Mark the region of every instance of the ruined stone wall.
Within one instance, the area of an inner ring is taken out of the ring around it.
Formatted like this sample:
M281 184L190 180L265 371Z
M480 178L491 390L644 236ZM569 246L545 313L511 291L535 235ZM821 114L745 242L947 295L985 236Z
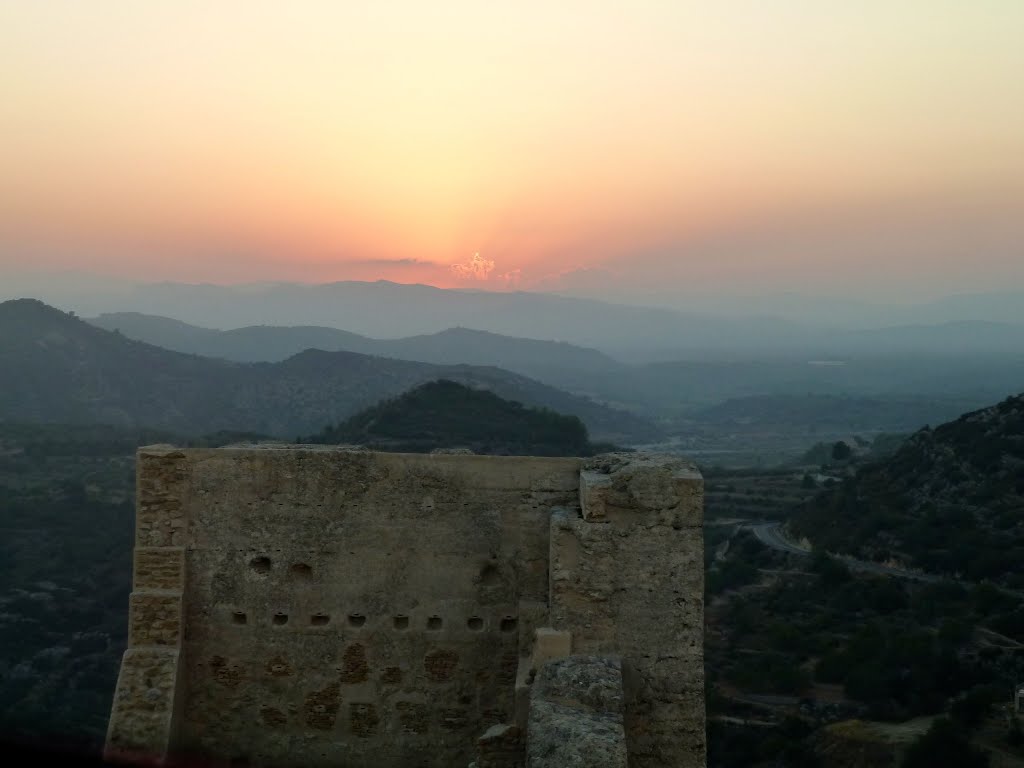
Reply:
M551 516L550 611L552 626L571 632L573 654L615 654L622 658L626 735L631 767L667 766L694 768L705 764L705 718L703 662L703 480L694 465L675 457L639 455L611 455L588 461L580 477L581 515L567 509Z
M673 469L669 484L680 497L673 513L665 500L612 498L601 518L590 493L581 459L391 454L318 446L184 450L155 445L139 451L136 549L128 650L123 660L108 733L108 757L171 756L270 766L466 766L475 757L478 739L496 726L509 726L487 744L495 764L515 765L520 746L515 705L517 675L529 661L538 627L570 630L573 652L622 656L627 744L639 755L637 765L691 766L703 759L703 702L693 699L701 674L702 567L698 475Z

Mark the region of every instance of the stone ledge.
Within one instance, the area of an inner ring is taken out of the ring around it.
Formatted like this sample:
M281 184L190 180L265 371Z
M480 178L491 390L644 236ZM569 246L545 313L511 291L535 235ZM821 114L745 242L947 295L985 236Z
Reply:
M627 768L626 740L623 722L623 696L621 661L616 657L573 656L547 663L538 673L531 696L527 740L527 768Z
M145 648L129 648L123 656L117 682L103 757L110 762L137 764L163 764L171 748L175 702L177 696L180 653L177 649Z
M635 520L682 527L699 527L703 521L703 478L693 463L676 456L620 453L611 453L585 460L580 472L580 499L583 519L592 522L621 522Z

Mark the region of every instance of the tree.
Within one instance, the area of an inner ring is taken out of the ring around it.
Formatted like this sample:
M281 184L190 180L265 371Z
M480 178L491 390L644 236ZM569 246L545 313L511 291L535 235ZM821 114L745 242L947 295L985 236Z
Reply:
M818 575L822 586L828 589L833 589L851 580L851 574L847 565L826 553L819 550L812 555L810 566L810 570Z
M1017 716L1011 717L1007 736L1007 742L1010 746L1017 747L1024 743L1024 735L1021 728L1020 723Z
M850 446L844 441L837 441L832 448L832 459L835 461L845 461L851 458L853 452Z
M995 702L1001 698L999 688L992 686L977 686L951 704L951 717L969 731L978 727L989 715Z
M971 745L964 731L947 718L939 718L933 722L931 728L908 748L902 763L902 768L989 768L989 757L987 753Z

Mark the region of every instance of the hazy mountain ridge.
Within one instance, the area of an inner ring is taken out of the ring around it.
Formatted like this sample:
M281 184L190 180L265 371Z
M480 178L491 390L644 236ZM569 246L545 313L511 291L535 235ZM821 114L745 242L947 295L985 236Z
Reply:
M579 416L598 439L630 441L659 433L650 423L628 413L617 411L496 367L444 366L366 356L356 353L307 351L279 363L238 363L173 352L105 331L31 299L0 304L0 370L13 372L0 380L0 420L141 425L200 435L220 430L248 430L285 437L312 433L363 408L432 379L445 378L496 391L502 397Z
M452 328L436 333L397 339L375 339L334 328L318 326L251 326L223 331L190 325L174 319L136 313L107 313L85 321L107 330L116 330L128 337L178 351L240 362L276 362L308 349L351 352L440 364L467 364L497 366L528 375L565 368L581 371L604 371L622 366L617 361L598 351L560 342L518 338L465 328Z
M956 343L956 353L972 353L975 341L982 341L981 350L1018 351L1024 343L1024 294L1017 292L954 295L919 303L886 304L831 297L788 294L742 297L681 296L669 303L630 304L625 294L620 302L553 293L443 289L421 284L349 281L322 284L270 283L231 286L180 283L114 284L105 292L99 280L85 281L81 290L55 280L29 282L38 289L26 293L87 317L119 310L169 316L208 328L238 328L255 325L332 327L375 338L399 338L463 327L515 337L564 341L601 350L631 362L647 362L693 354L710 355L741 351L751 354L800 350L822 354L861 353L866 343L889 335L886 329L917 325L938 328L926 344L934 352L948 351L948 329L960 324L978 324L978 338ZM1005 338L1006 329L980 327L986 323L1016 328L1016 336ZM918 340L898 338L898 343L913 353ZM882 330L881 337L864 332Z
M796 512L789 524L795 535L808 537L817 548L846 553L873 560L895 559L933 572L960 575L974 580L989 578L1024 589L1024 395L1017 395L939 426L918 431L888 460L865 466L835 490L823 494Z
M961 411L937 409L929 413L944 419L988 402L1024 382L1024 355L1007 355L989 345L987 357L959 356L965 348L987 349L970 324L959 325L961 345L952 344L941 328L922 331L938 341L931 345L914 338L905 343L918 352L911 354L898 344L886 344L883 332L849 332L862 352L840 358L837 365L816 365L811 352L743 355L734 350L722 359L686 359L660 363L624 364L596 350L563 343L510 337L466 328L453 328L434 334L397 339L373 339L333 328L258 326L222 331L188 325L176 320L132 313L116 313L93 318L90 322L170 349L238 360L279 360L306 348L334 349L442 364L497 365L562 389L657 419L673 419L682 413L732 398L798 395L864 397L889 401L895 406L914 398L961 402ZM992 324L1001 333L1015 332L1015 327ZM924 419L910 426L915 429L930 420ZM1012 346L1013 337L1006 336L1006 344ZM918 337L918 328L906 332Z
M806 335L806 328L794 322L768 317L737 317L609 303L595 300L539 293L454 290L416 284L400 284L382 280L375 282L348 281L317 285L279 284L242 289L224 286L165 283L140 285L131 290L109 296L84 296L67 306L88 317L115 309L175 317L207 328L235 328L256 325L333 327L376 338L398 338L462 327L517 337L568 342L588 347L673 344L687 347L773 345Z

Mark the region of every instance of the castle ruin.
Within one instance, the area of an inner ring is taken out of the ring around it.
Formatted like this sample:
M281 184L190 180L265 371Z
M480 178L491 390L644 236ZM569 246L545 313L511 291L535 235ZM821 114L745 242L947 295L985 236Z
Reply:
M339 766L358 768L542 768L573 765L643 768L704 766L702 479L694 466L674 456L612 453L592 459L379 453L342 447L270 445L197 450L153 445L138 451L136 532L129 638L117 683L105 750L108 760L184 765Z

